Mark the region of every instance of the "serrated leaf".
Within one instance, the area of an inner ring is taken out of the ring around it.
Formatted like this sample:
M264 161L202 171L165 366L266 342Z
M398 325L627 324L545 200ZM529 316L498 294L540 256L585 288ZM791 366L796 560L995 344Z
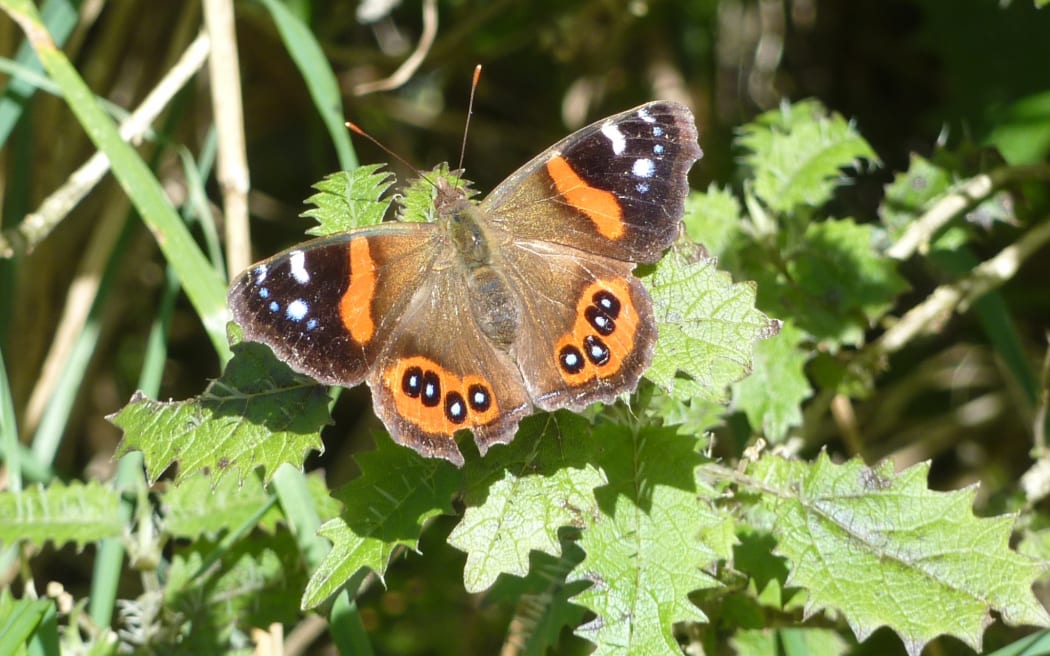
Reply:
M823 656L835 656L848 653L851 647L838 633L830 629L810 628L783 628L755 630L741 630L729 641L736 654L751 656L798 656L816 654Z
M239 529L265 505L271 503L271 496L258 478L248 477L242 482L230 477L225 477L216 482L207 476L196 476L171 489L163 496L164 514L164 530L172 536L193 539L204 536L214 539L221 531ZM323 477L315 471L306 477L307 486L314 504L322 518L327 519L337 515L342 505L329 495ZM257 521L256 528L273 534L286 517L279 505L273 504Z
M502 576L486 595L486 602L515 607L513 623L516 653L522 656L545 656L558 646L564 627L577 627L585 619L586 609L568 601L588 584L582 581L567 584L566 579L571 570L583 560L585 554L574 542L566 540L562 544L560 558L534 551L530 554L529 572L528 577Z
M193 475L210 472L216 482L231 471L239 482L256 467L263 467L263 480L268 481L277 467L287 462L301 469L308 450L323 450L319 432L329 421L327 388L296 373L275 358L267 347L256 343L242 343L233 347L234 354L221 377L211 382L202 395L186 401L163 403L136 394L125 408L108 418L125 432L117 456L132 450L142 451L149 480L154 482L172 463L179 462L176 484Z
M680 401L697 397L713 401L725 400L728 386L750 372L754 341L776 334L780 323L771 320L755 308L755 286L751 283L733 283L729 275L716 269L714 260L704 257L697 251L686 253L686 247L679 246L668 253L643 280L651 293L660 333L651 366L645 376Z
M733 407L745 413L752 427L759 429L768 440L775 443L783 439L790 428L800 426L802 422L801 403L813 393L804 371L810 353L800 345L805 335L790 322L783 322L779 334L757 343L754 353L754 367L751 375L733 385Z
M843 613L860 641L884 624L899 634L909 654L917 656L927 642L942 634L953 635L977 650L993 609L1010 624L1050 625L1050 617L1031 591L1031 584L1046 566L1009 549L1009 538L1015 517L976 518L971 511L975 488L946 493L927 490L926 481L929 465L923 462L895 475L891 462L870 469L858 460L835 466L823 452L812 465L768 455L754 464L754 475L764 489L761 502L777 518L773 531L779 542L777 552L793 563L788 583L808 590L807 615L829 607Z
M739 233L742 214L740 204L735 195L728 189L719 188L713 184L704 192L691 192L687 197L683 221L687 234L691 240L704 246L710 256L720 257Z
M363 568L371 569L382 580L391 557L398 546L416 549L424 521L433 516L452 513L451 498L462 482L462 475L459 469L444 461L425 458L382 437L376 440L376 450L356 456L363 474L339 491L336 496L344 505L343 514L321 526L319 534L331 541L333 546L307 584L301 603L303 608L315 607L334 594Z
M437 184L446 183L450 186L462 188L469 199L478 193L472 187L471 182L461 177L462 171L450 171L447 162L435 167L430 171L410 181L396 198L399 207L398 220L412 222L433 222L437 217L437 208L435 202L437 195Z
M783 302L792 308L797 325L819 339L829 341L831 346L841 344L860 345L869 326L886 312L908 285L896 270L897 262L883 255L877 245L877 236L873 226L856 224L851 218L810 224L804 233L805 247L789 262L787 268L793 283L785 288L782 295Z
M603 474L584 460L590 431L587 421L570 413L529 417L523 422L513 443L532 452L526 457L511 456L504 450L467 471L466 509L462 519L449 536L448 543L467 553L464 580L467 592L479 592L491 586L501 573L522 577L527 573L532 550L556 556L561 554L560 528L566 526L582 527L586 517L596 510L593 488L606 483Z
M886 185L883 199L878 211L881 221L888 231L891 240L896 241L903 233L905 229L923 213L931 201L948 191L952 183L952 176L946 169L918 155L912 155L908 170L895 175L892 183Z
M373 165L358 166L355 170L333 173L313 186L319 192L306 199L313 207L303 212L300 216L313 218L320 224L306 232L312 235L325 236L380 223L383 219L390 205L390 199L382 200L382 196L393 183L393 174L387 171L380 171L383 165Z
M808 100L767 112L743 128L737 143L750 151L742 160L753 170L755 196L773 210L786 213L801 205L818 207L829 201L834 189L842 180L841 169L857 166L863 160L878 162L877 155L864 138L840 115L828 112L818 101Z
M182 633L178 642L181 653L229 653L236 645L230 636L234 628L245 634L253 627L266 627L273 623L291 624L300 619L297 597L305 582L306 570L293 537L286 531L280 531L264 540L241 539L231 550L224 553L213 567L202 570L203 564L220 545L203 539L176 553L167 572L164 591L165 604L172 612L175 628Z
M126 528L119 514L120 496L113 488L96 482L83 483L75 481L67 485L56 480L47 487L37 486L18 492L0 492L0 544L11 545L23 540L35 546L42 546L49 541L58 547L71 542L81 549L87 544L106 538L120 538Z
M715 510L711 500L697 490L694 471L703 461L696 452L697 440L678 435L673 428L643 427L639 429L609 425L595 431L595 442L603 448L600 463L610 483L596 491L600 512L590 517L579 544L587 554L584 562L574 570L569 580L586 580L593 584L573 599L597 614L596 619L578 628L577 634L597 644L596 654L681 654L672 632L672 624L684 621L705 622L705 615L687 598L695 590L715 587L718 583L701 569L731 555L722 538L707 543L701 539L705 535L726 535L718 526L732 520L726 515Z
M215 481L209 476L195 476L172 488L164 497L164 530L174 537L195 539L204 535L214 539L219 532L240 527L264 505L270 503L271 499L261 481L253 477L248 477L242 482L228 476ZM272 508L267 514L271 515L268 523L272 526L276 521L274 514L279 515L279 510Z

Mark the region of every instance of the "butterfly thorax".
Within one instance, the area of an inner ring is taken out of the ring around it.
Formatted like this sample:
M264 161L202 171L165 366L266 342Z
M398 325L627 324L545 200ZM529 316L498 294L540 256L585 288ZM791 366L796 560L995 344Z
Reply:
M486 221L482 210L468 199L461 189L439 184L436 205L439 213L438 221L442 222L455 252L455 257L464 274L466 291L477 322L481 330L493 343L506 350L516 341L520 327L520 317L518 303L505 278L494 265L498 262L500 245L491 225Z

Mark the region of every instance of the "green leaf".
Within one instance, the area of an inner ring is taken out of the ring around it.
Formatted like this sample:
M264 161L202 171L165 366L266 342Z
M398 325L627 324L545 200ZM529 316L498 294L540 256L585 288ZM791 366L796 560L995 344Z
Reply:
M30 653L27 647L29 640L33 637L45 615L53 608L54 602L50 599L14 599L9 588L5 587L0 593L0 653L7 655L18 655Z
M399 207L398 220L410 222L433 222L437 217L436 203L438 184L445 183L452 187L462 188L468 199L478 194L472 187L472 182L461 177L462 171L450 171L447 163L442 163L431 170L410 181L396 198Z
M243 343L234 347L234 356L221 377L211 383L202 395L186 401L162 403L136 394L126 407L108 419L125 432L117 456L132 450L142 450L148 477L153 482L173 463L179 463L176 484L200 472L211 473L216 483L230 471L239 482L257 467L263 467L263 479L268 481L277 467L287 461L300 469L308 451L321 450L320 429L330 421L326 388L298 374L276 359L267 347L254 343Z
M132 146L121 138L117 127L101 108L90 89L65 55L50 38L32 2L20 1L0 4L23 29L41 62L53 81L58 84L70 109L96 147L105 154L111 164L114 176L151 232L169 264L173 267L189 299L201 320L216 352L224 360L228 358L229 350L224 328L228 314L225 306L226 286L222 274L210 264L194 240L189 230L172 206L162 186Z
M842 183L841 169L859 165L861 160L879 161L874 151L853 126L838 114L830 114L818 101L808 100L764 113L742 129L737 143L750 151L742 160L752 169L754 180L753 190L756 196L775 211L787 213L801 206L819 207L830 200L834 188Z
M733 407L745 413L752 427L759 429L768 440L779 443L786 435L789 429L802 424L801 403L813 393L803 369L809 357L809 351L802 346L805 334L789 322L784 322L779 334L758 343L755 348L753 373L733 386Z
M830 629L810 628L775 628L777 629L745 630L739 631L729 642L735 654L746 654L750 656L808 656L812 654L818 654L822 656L835 656L850 652L850 645L836 632Z
M180 653L192 654L229 653L237 644L230 638L235 628L245 635L254 627L266 627L275 622L292 625L301 619L297 602L298 592L305 585L306 571L293 538L287 531L280 531L263 539L241 539L232 549L223 554L215 566L202 571L201 567L220 545L203 539L194 541L184 550L176 553L167 572L164 592L168 621L176 622L170 629L181 633L178 642Z
M786 266L792 282L781 291L781 302L788 307L798 326L819 339L828 341L832 347L839 344L860 345L869 326L892 306L898 295L907 289L907 284L896 270L897 262L884 256L878 247L876 230L871 225L857 225L851 218L810 224L805 231L805 244Z
M952 635L977 650L993 609L1008 623L1050 626L1050 617L1030 589L1046 565L1011 551L1008 543L1015 517L976 518L971 510L976 488L952 492L934 492L925 488L929 464L918 464L896 475L890 462L869 469L858 460L835 466L823 452L812 465L768 455L755 463L753 474L763 488L761 503L777 519L772 529L779 542L777 551L792 563L788 584L808 590L807 616L827 607L842 612L860 641L885 624L899 634L909 654L917 656L927 642L942 634Z
M467 553L464 580L467 592L479 592L491 586L501 573L524 577L528 570L531 551L537 551L556 556L561 554L560 528L567 526L582 527L586 517L596 511L593 489L606 482L602 473L585 461L590 436L588 421L568 412L530 417L523 422L513 443L518 449L495 451L492 456L467 468L466 511L448 539L449 544ZM520 454L523 449L533 450L531 454Z
M729 189L721 189L712 184L706 192L691 192L687 198L683 221L687 234L691 240L704 246L710 256L720 257L739 234L742 216L740 203Z
M680 401L697 397L714 401L724 401L728 385L749 374L754 341L776 334L780 326L755 309L755 288L753 283L733 283L728 274L716 270L714 261L704 257L696 250L687 253L685 246L670 251L643 280L651 293L660 333L651 367L645 376Z
M594 440L601 448L600 464L610 483L596 491L600 512L590 516L580 542L587 558L574 570L570 580L586 580L593 584L573 600L596 613L596 619L578 628L577 634L597 644L597 654L681 654L672 632L673 623L687 621L705 622L705 615L687 598L693 591L718 586L717 582L702 570L730 556L731 517L714 509L715 492L696 489L695 470L703 461L696 451L698 440L678 435L673 428L644 427L639 429L611 425L595 430Z
M334 545L308 583L302 597L302 608L313 608L333 595L364 568L373 570L382 581L391 557L398 546L416 550L423 523L429 518L441 514L452 514L451 497L463 482L460 470L445 461L425 458L383 436L376 440L377 450L356 456L363 474L339 491L336 496L344 505L343 514L321 526L320 534Z
M908 170L895 175L892 183L886 185L883 200L879 208L879 217L886 228L892 241L896 241L903 233L928 207L931 202L949 190L952 184L952 175L944 168L927 159L917 155L912 155Z
M313 186L318 192L305 201L315 206L303 212L301 216L314 218L319 225L307 231L308 234L323 236L344 232L356 228L378 224L382 221L390 205L390 200L382 200L382 196L393 183L393 174L387 171L380 171L383 165L365 165L350 171L337 172L327 176Z
M248 476L242 482L232 477L223 477L216 481L208 476L195 476L170 489L164 497L164 531L175 537L194 539L204 536L214 540L221 531L239 529L256 514L261 507L271 503L271 496L259 478ZM310 498L325 520L338 515L342 505L329 495L323 476L316 472L305 477ZM260 530L273 534L285 519L285 514L276 503L258 521L257 526Z
M98 482L83 483L75 481L67 485L57 480L47 487L37 486L18 492L0 492L0 543L8 545L24 540L35 546L43 546L48 540L58 547L72 541L81 549L87 544L106 538L117 538L123 535L125 527L119 514L120 494L113 489Z
M224 477L216 481L209 476L199 475L184 481L181 485L170 488L164 499L164 530L174 537L194 539L206 536L214 540L220 532L242 526L263 506L269 504L271 500L261 481L254 477L246 477L242 482L232 477ZM260 524L265 523L267 529L273 529L281 512L275 506L267 512Z
M561 546L562 555L558 557L535 551L531 552L528 577L502 576L485 596L487 603L499 603L516 608L513 623L516 653L522 656L545 656L558 647L565 627L575 628L585 620L586 610L568 600L587 586L587 582L579 581L569 584L566 579L571 570L583 560L584 554L574 541L564 540Z

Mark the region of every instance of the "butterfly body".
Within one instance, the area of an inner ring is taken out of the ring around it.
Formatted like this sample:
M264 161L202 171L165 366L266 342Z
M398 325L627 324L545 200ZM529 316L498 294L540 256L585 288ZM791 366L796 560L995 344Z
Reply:
M613 116L576 132L530 161L479 203L440 177L435 184L434 221L426 223L386 223L298 245L252 267L233 282L228 305L247 339L266 343L294 369L329 384L351 386L366 381L372 389L375 411L395 440L425 455L464 463L453 436L460 429L472 430L480 451L512 439L519 421L534 409L579 408L632 391L651 360L657 329L649 295L632 272L636 262L655 262L677 234L687 191L686 173L700 155L692 115L683 105L656 101Z

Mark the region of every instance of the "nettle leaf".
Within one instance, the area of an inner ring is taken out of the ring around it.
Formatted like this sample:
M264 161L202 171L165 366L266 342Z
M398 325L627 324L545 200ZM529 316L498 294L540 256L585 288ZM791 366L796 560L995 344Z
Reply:
M823 656L833 656L850 653L851 645L833 629L780 627L775 629L747 630L738 631L730 640L730 644L736 654L746 654L750 656L781 656L785 654L819 654Z
M760 429L765 437L774 443L784 439L790 428L802 425L801 404L813 391L803 369L809 357L809 352L801 346L805 334L788 321L781 326L780 333L757 344L754 353L754 367L751 375L733 385L733 407L743 411L754 428Z
M452 186L463 189L468 198L475 196L478 192L471 187L472 183L461 177L462 171L450 171L447 162L437 166L430 171L410 181L396 198L399 208L398 219L402 221L415 222L433 222L437 217L437 209L435 203L437 192L437 185L440 179Z
M154 482L172 463L179 462L176 484L196 474L211 472L216 483L229 471L241 482L255 467L263 467L263 480L268 481L277 467L286 462L301 468L308 450L323 451L319 430L330 421L327 388L293 371L275 358L267 347L257 343L241 343L233 347L234 356L221 377L211 382L203 394L187 401L165 403L151 400L137 393L125 408L108 418L125 432L117 456L132 450L142 450L149 479Z
M970 182L969 175L973 172L962 169L963 165L952 154L941 150L933 160L913 154L908 170L895 175L893 182L886 186L884 198L879 210L880 219L894 241L900 238L906 229L948 194L957 191L959 186ZM967 223L988 230L998 223L1016 224L1016 215L1010 193L1006 191L999 191L981 199L976 205L967 209L965 216ZM953 242L960 238L950 229L941 229L933 239L937 246L950 250L957 246Z
M259 478L248 476L241 482L232 477L224 477L216 481L208 476L196 476L169 490L163 497L165 531L175 537L194 539L204 536L214 539L221 531L238 529L251 519L263 506L271 502L271 496ZM341 507L338 502L330 497L323 477L316 472L306 476L307 488L320 516L327 519L337 515ZM279 504L274 504L257 520L256 527L272 534L284 520L284 514Z
M923 157L913 154L907 171L896 174L892 183L886 185L884 197L878 211L880 219L888 231L891 239L895 241L903 234L904 230L922 214L931 202L950 189L952 182L952 174L944 168Z
M749 374L754 342L778 333L779 322L771 320L755 308L755 287L753 283L733 283L729 275L716 269L716 262L685 246L672 249L642 280L651 293L660 333L651 366L645 376L679 400L699 398L715 401L725 400L728 385Z
M740 234L742 215L740 203L731 190L711 184L706 192L692 192L687 196L683 222L688 236L691 240L704 246L710 256L720 257Z
M449 536L448 543L467 553L464 580L467 592L477 592L489 588L501 573L523 577L528 571L531 552L536 551L556 556L562 552L558 529L566 526L581 527L596 508L593 489L606 482L603 474L586 460L590 439L590 425L585 419L567 412L530 416L522 424L510 448L493 450L490 456L466 470L466 509L462 519Z
M462 483L461 471L446 461L425 458L381 435L376 441L376 450L356 455L363 474L334 494L344 505L343 514L321 526L319 534L331 541L333 546L307 584L301 603L303 608L315 607L334 594L363 569L370 569L382 580L391 557L398 546L416 550L423 523L429 518L441 514L453 514L451 499Z
M561 547L562 555L558 557L536 551L530 553L529 575L523 578L512 576L502 576L485 596L486 603L501 603L509 607L515 607L514 628L516 653L525 656L544 656L559 645L564 627L574 628L583 622L587 611L582 607L570 602L570 598L582 591L589 583L584 581L566 582L567 575L584 559L584 553L573 541L564 540Z
M305 584L306 570L293 536L288 531L280 531L264 539L239 540L228 552L218 543L203 539L194 541L187 547L176 552L167 571L164 592L165 606L171 610L167 617L182 633L179 642L181 653L228 653L237 646L231 636L234 628L246 635L253 627L264 627L276 622L290 625L301 619L297 602L298 592ZM209 568L201 569L216 549L224 551L218 562Z
M717 581L702 570L731 554L732 519L714 507L715 492L697 489L695 471L703 461L697 452L698 440L677 434L673 427L631 427L608 425L595 430L594 442L601 446L600 464L610 483L596 490L599 512L589 517L580 542L587 557L573 572L569 580L586 580L593 584L572 600L592 610L598 617L577 629L577 634L597 644L596 653L678 654L682 653L672 633L672 624L685 621L705 622L705 616L687 597L695 590L717 587Z
M300 216L313 218L320 224L306 232L312 235L325 236L380 223L383 219L390 205L390 199L382 200L382 196L393 183L394 177L390 171L380 171L384 164L362 165L352 171L344 171L331 174L313 186L318 192L305 201L315 206L303 212Z
M106 538L117 538L123 535L125 526L119 514L120 494L110 487L96 482L83 483L74 481L68 485L56 480L47 487L36 486L17 492L7 491L0 493L0 544L11 545L23 540L35 546L42 546L49 541L58 547L71 542L81 549L87 544Z
M834 190L842 181L841 169L858 166L864 160L879 162L876 153L854 127L838 114L830 114L818 101L808 100L764 113L743 128L737 142L749 151L742 160L753 171L753 192L764 204L776 211L786 213L801 205L818 207L829 201Z
M1010 550L1009 540L1015 517L976 518L971 511L976 488L952 492L934 492L925 487L929 466L924 462L895 475L891 462L870 469L858 460L835 466L823 452L814 463L802 463L768 455L754 464L752 473L765 491L760 501L777 518L772 529L779 542L777 551L792 563L788 584L808 590L807 616L827 607L842 612L860 641L884 624L899 634L909 654L917 656L927 642L942 634L953 635L976 650L980 648L982 632L991 621L990 611L997 611L1007 623L1050 626L1050 617L1031 591L1032 582L1044 571L1046 565Z
M860 345L869 326L892 306L898 295L908 288L906 281L896 272L897 262L884 256L878 246L878 234L871 225L857 225L851 218L809 224L804 235L805 246L788 262L787 269L793 283L782 288L781 302L790 308L797 325L819 339L828 341L832 344Z

